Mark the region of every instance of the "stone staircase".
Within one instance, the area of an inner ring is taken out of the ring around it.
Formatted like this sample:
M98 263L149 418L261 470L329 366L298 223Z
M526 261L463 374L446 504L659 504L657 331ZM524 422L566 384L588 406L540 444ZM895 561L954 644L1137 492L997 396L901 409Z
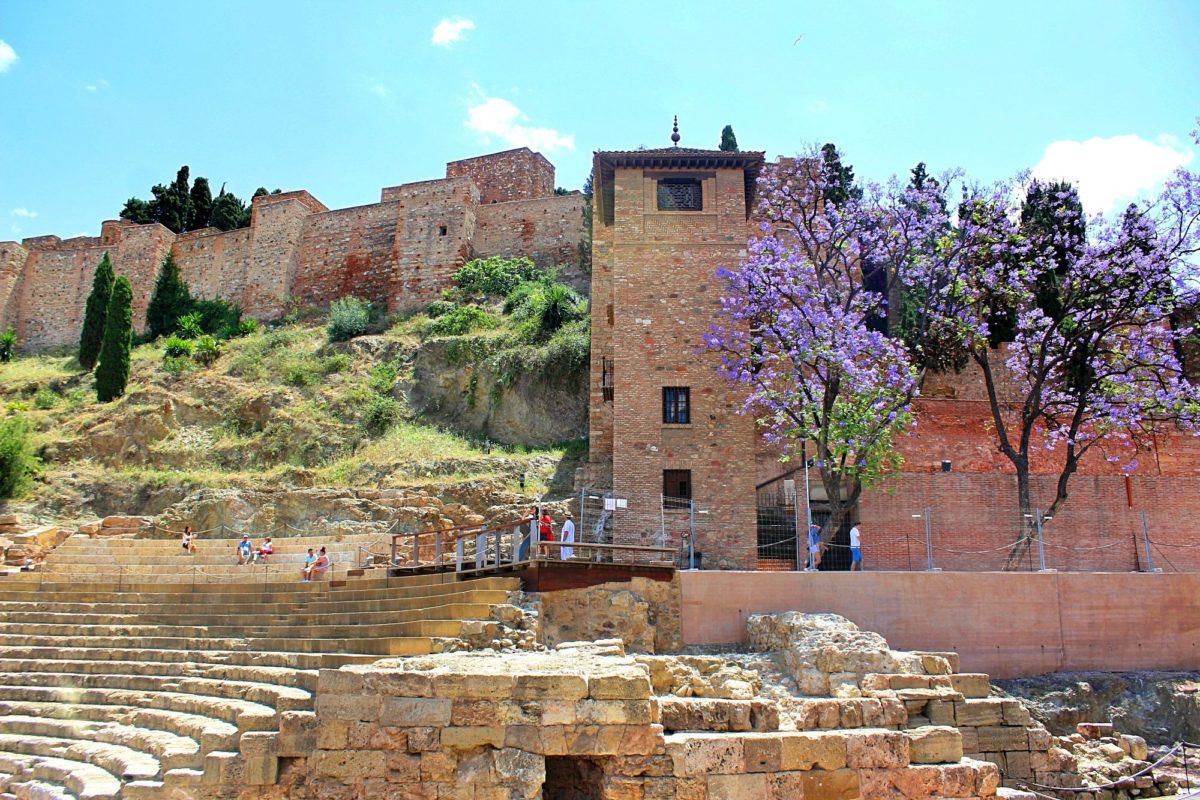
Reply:
M418 655L461 646L457 639L467 626L487 628L518 582L504 577L458 582L452 576L354 577L347 580L301 583L289 567L287 583L232 565L232 539L225 554L199 557L226 560L203 565L229 574L227 582L190 582L175 572L191 560L176 543L116 539L72 541L48 561L45 571L0 579L0 797L43 800L137 800L212 784L270 785L276 783L281 763L305 757L313 748L314 702L319 669L370 662L387 655ZM89 568L86 561L99 555L126 573L119 586L106 572ZM302 553L310 545L278 544L276 556ZM358 544L341 542L344 555Z
M246 581L291 583L298 579L307 550L325 547L333 565L324 579L340 579L363 565L368 550L379 555L390 548L390 539L378 534L273 538L274 554L261 563L238 565L234 549L241 536L197 539L197 553L184 552L178 539L138 539L128 535L92 538L79 534L71 537L49 553L40 570L47 580L87 582L102 578L120 585L147 583L194 583L217 582L233 583ZM262 536L252 538L255 548L262 543Z

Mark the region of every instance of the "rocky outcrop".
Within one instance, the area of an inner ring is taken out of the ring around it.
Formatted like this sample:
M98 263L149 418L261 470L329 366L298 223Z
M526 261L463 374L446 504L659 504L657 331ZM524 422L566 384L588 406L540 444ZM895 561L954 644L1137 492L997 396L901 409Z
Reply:
M586 436L588 404L586 372L568 379L537 374L521 374L510 383L503 382L489 363L457 364L449 353L449 340L432 340L422 344L414 360L413 377L407 392L413 407L419 409L426 419L476 433L502 443L541 447Z
M620 637L628 651L642 653L660 653L678 650L682 645L678 576L668 583L635 576L630 582L603 584L582 589L564 590L527 596L527 601L538 610L540 619L540 640L548 646L554 646L563 642Z
M1122 673L1058 673L1025 678L995 681L1000 688L1025 702L1032 714L1058 735L1071 735L1079 723L1113 723L1119 730L1142 737L1154 744L1171 744L1181 740L1200 741L1200 672L1176 673L1150 672Z

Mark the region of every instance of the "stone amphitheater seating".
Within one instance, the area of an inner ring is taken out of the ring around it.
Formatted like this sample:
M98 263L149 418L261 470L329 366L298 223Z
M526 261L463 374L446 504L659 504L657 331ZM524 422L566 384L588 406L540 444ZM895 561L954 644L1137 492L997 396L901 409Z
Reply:
M460 582L445 574L386 578L381 571L345 580L300 583L295 563L315 539L277 540L271 566L282 565L277 574L233 564L233 540L202 540L198 556L185 555L177 542L74 537L51 556L42 572L0 577L0 794L25 800L131 800L162 796L162 788L199 783L247 751L276 753L282 726L301 727L312 718L318 670L394 655L423 654L438 649L440 639L457 637L466 620L490 620L493 605L505 602L517 582L505 577ZM342 569L357 562L360 540L351 537L328 546ZM275 756L258 760L260 774L247 773L247 783L274 783ZM193 565L210 574L193 583Z

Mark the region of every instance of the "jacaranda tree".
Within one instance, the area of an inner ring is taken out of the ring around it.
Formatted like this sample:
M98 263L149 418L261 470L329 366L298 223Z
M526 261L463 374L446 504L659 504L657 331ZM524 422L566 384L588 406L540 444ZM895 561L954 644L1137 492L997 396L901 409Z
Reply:
M749 258L737 268L720 270L727 285L722 301L723 317L706 338L709 348L722 353L722 372L746 390L745 413L754 415L766 438L780 448L786 461L810 445L832 512L822 536L832 537L864 489L899 462L893 440L912 424L911 406L926 366L897 338L890 338L871 321L886 315L886 298L903 287L927 293L937 288L938 263L971 257L960 243L943 241L948 221L938 185L858 189L833 149L767 167L759 180L757 214L762 221L760 234L749 242ZM920 311L908 323L914 347L946 334L940 321Z

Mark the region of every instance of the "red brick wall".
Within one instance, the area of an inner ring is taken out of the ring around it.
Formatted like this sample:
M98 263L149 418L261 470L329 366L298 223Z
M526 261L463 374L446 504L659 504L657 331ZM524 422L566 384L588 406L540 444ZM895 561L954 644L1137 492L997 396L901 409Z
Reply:
M446 178L470 177L480 189L480 202L485 204L546 197L554 194L554 167L545 157L526 148L518 149L447 163Z
M735 413L739 402L715 370L719 359L702 351L703 338L717 310L715 269L743 257L748 230L745 214L744 179L741 170L720 170L706 180L703 212L660 213L655 209L655 177L635 168L616 170L614 225L595 227L593 257L592 475L593 479L603 477L605 454L611 450L613 491L630 499L628 511L616 513L616 541L631 544L651 544L664 515L660 512L664 469L691 470L693 497L703 514L695 547L731 568L755 565L754 531L745 524L754 515L754 462L755 438L750 420ZM687 426L664 426L661 408L663 386L685 386L691 389L691 423ZM615 400L610 405L601 402L599 361L604 357L614 365ZM686 524L683 513L667 514L667 528L676 533ZM614 307L611 325L607 307Z
M477 253L507 257L528 256L542 268L564 267L563 277L578 288L587 291L588 277L580 272L578 247L581 240L585 199L581 193L483 205L477 209L474 249Z
M28 257L28 251L22 246L13 242L0 243L0 330L6 330L10 326L16 326L19 320L18 309L25 264Z

